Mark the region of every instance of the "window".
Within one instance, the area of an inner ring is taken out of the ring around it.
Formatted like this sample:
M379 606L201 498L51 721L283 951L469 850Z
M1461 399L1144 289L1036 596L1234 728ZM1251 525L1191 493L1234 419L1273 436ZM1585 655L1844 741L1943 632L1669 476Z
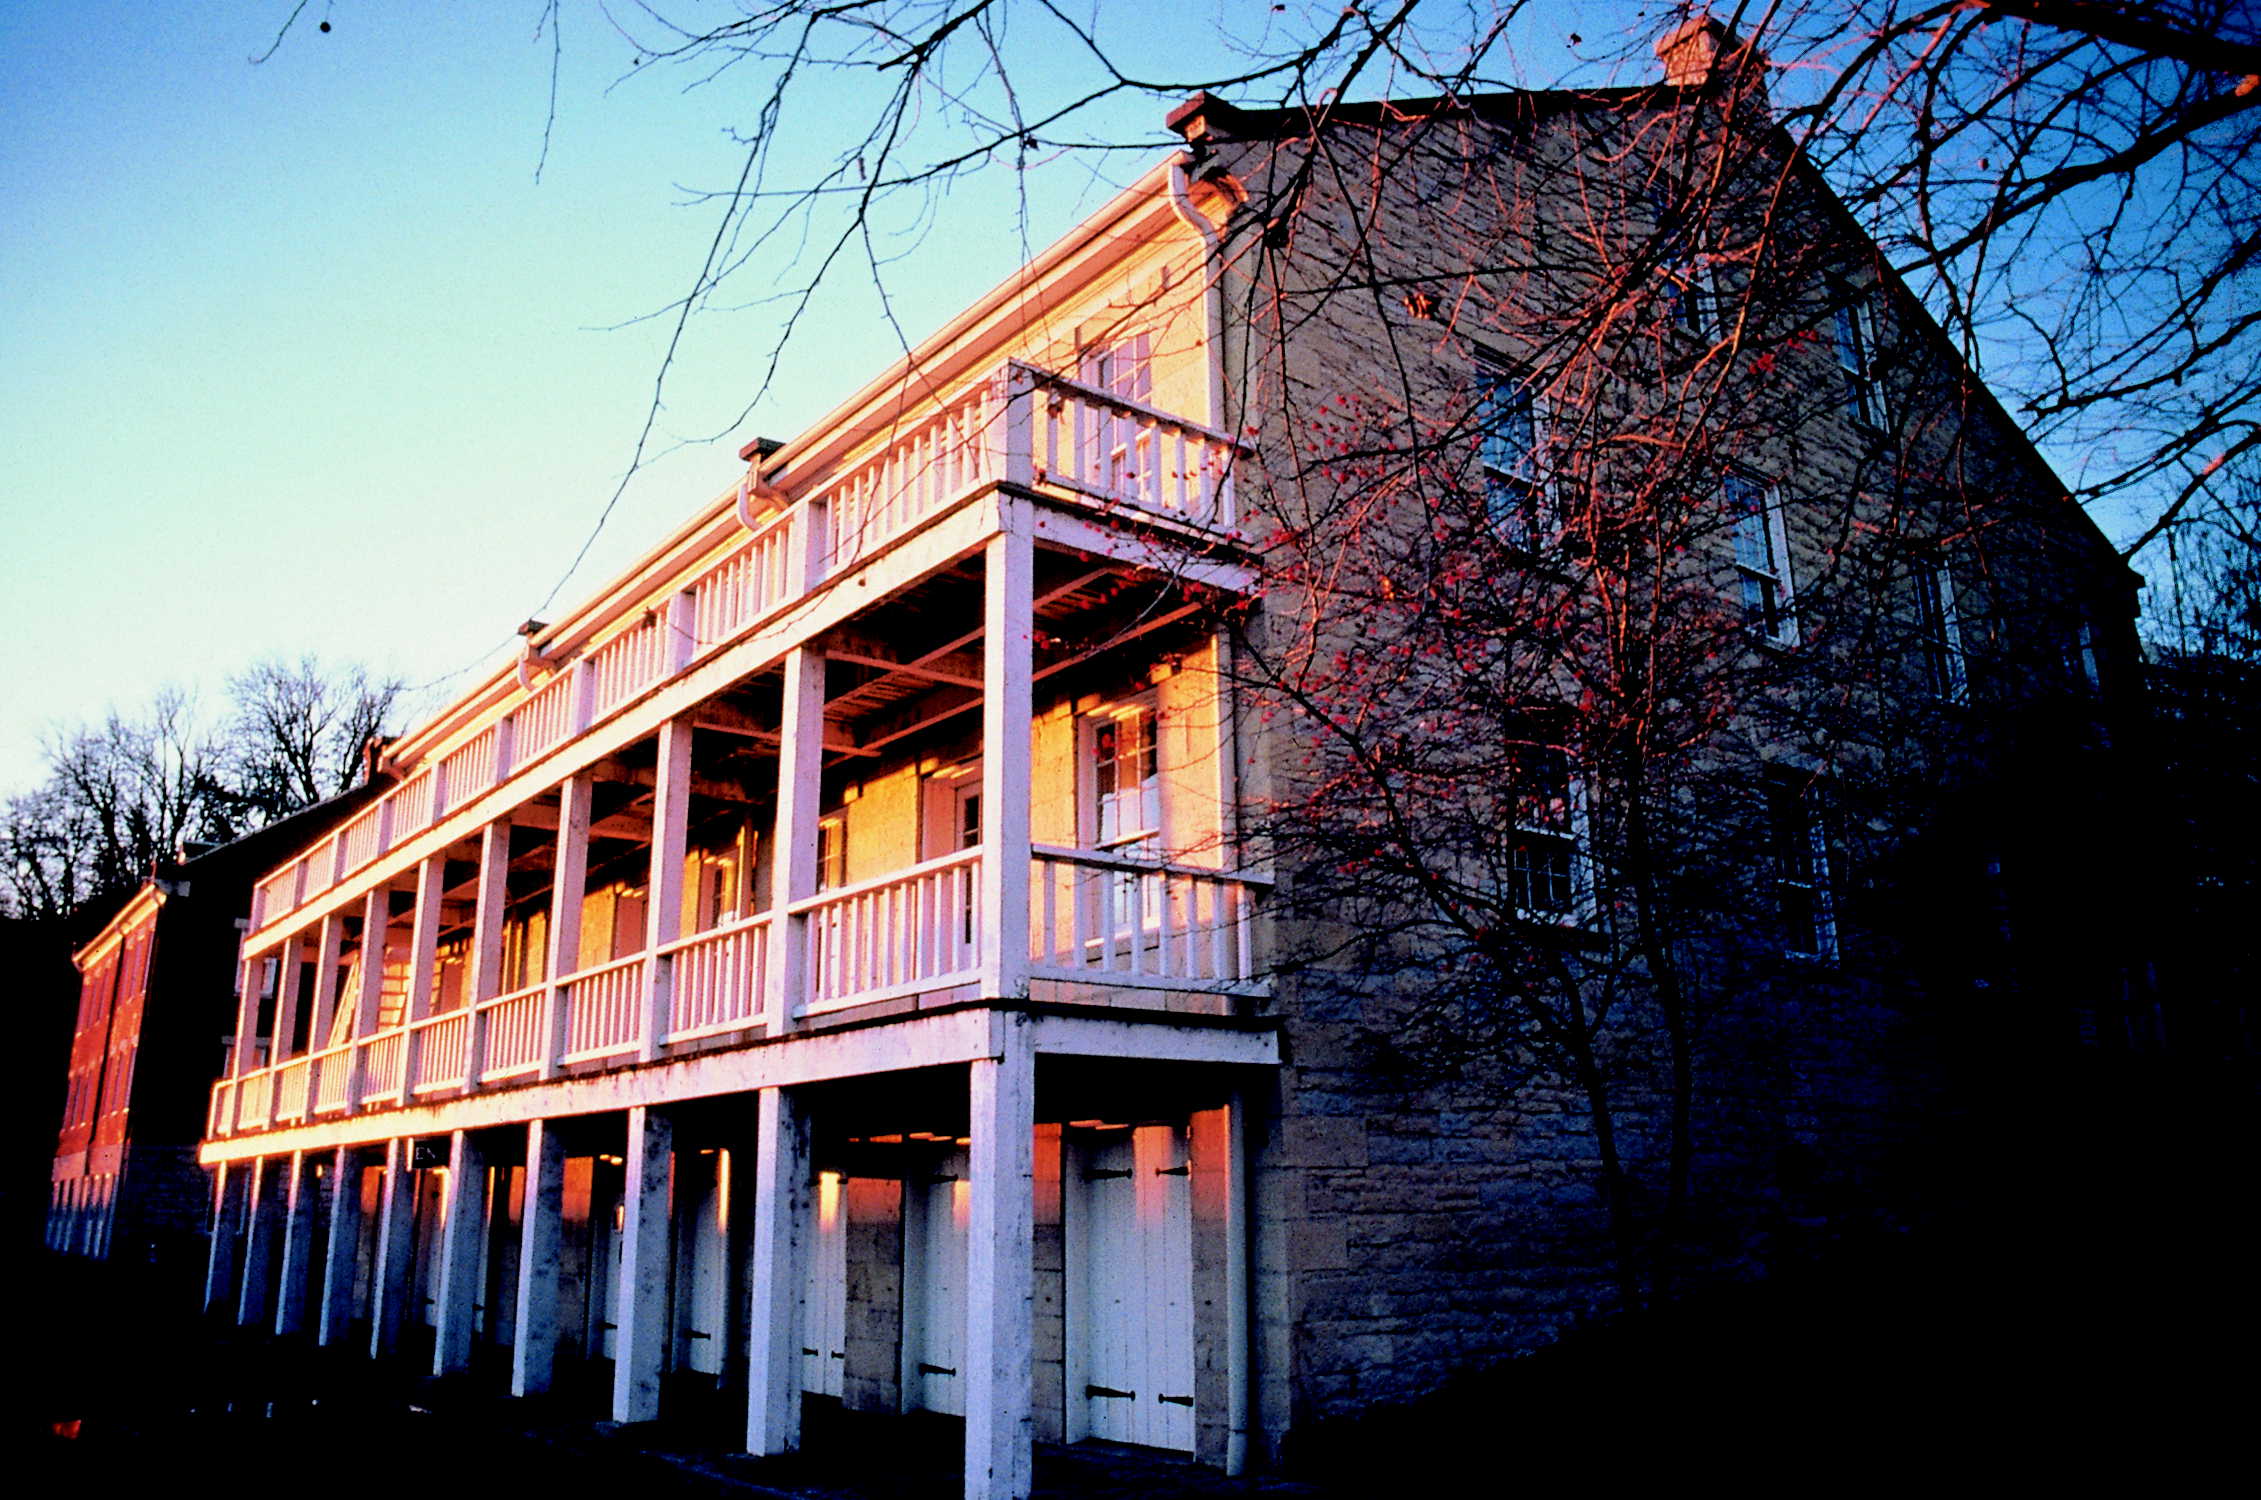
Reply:
M1870 305L1861 294L1841 284L1834 291L1833 327L1835 352L1843 375L1847 411L1857 421L1870 427L1883 427L1887 421L1874 364L1876 343L1873 315Z
M1709 340L1719 327L1717 286L1708 257L1665 186L1655 185L1649 189L1649 204L1657 226L1659 291L1668 320L1679 329L1696 338Z
M1766 787L1768 829L1778 907L1782 916L1785 952L1794 956L1830 960L1837 956L1836 931L1829 886L1830 864L1819 789L1811 779L1786 777L1770 781Z
M1083 740L1088 773L1085 827L1092 847L1118 852L1153 849L1162 834L1156 710L1150 698L1085 717Z
M1746 474L1730 471L1723 480L1724 501L1734 528L1735 559L1745 619L1750 629L1777 645L1794 643L1796 631L1790 604L1787 536L1779 503L1769 486Z
M1156 438L1151 430L1127 414L1087 404L1080 409L1082 451L1097 465L1096 477L1109 493L1136 492L1143 482L1151 482ZM1081 383L1144 406L1152 400L1151 335L1140 333L1109 344L1088 347L1079 355L1078 372Z
M1518 913L1535 920L1568 922L1588 915L1587 882L1582 855L1584 811L1564 725L1554 717L1535 717L1510 725L1506 749L1511 812L1507 871L1510 900Z
M1538 412L1528 372L1481 353L1476 363L1476 414L1486 515L1498 534L1513 545L1532 548L1546 539L1552 527L1543 486L1538 475Z
M1081 828L1090 847L1123 856L1158 859L1161 853L1162 819L1156 707L1151 694L1084 717L1081 726ZM1164 882L1160 874L1119 868L1099 875L1093 893L1101 908L1094 929L1122 939L1139 930L1158 930Z
M818 891L833 889L846 883L846 830L844 813L835 813L819 818L816 879Z
M1966 697L1967 686L1960 620L1957 612L1953 580L1949 567L1942 563L1917 566L1915 581L1918 646L1930 689L1941 698L1960 702Z

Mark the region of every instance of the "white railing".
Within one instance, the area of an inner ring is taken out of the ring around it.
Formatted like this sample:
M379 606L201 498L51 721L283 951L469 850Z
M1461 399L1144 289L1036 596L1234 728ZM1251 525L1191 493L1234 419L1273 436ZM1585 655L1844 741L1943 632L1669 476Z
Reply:
M270 1120L274 1078L272 1068L267 1068L245 1076L240 1082L237 1117L239 1125L253 1123L264 1125Z
M1030 957L1034 976L1146 987L1249 993L1259 989L1251 943L1254 894L1266 884L1262 877L1039 845L1032 859Z
M703 649L732 638L784 602L794 590L791 569L796 513L788 511L758 530L746 544L693 583L692 626L698 648Z
M565 1043L561 1062L578 1062L637 1050L636 1021L639 1014L645 968L645 955L637 954L562 979L559 984L559 1002L565 1009Z
M382 802L373 802L338 831L337 840L341 852L338 870L341 875L355 871L381 854L380 837L382 822L386 809Z
M513 713L514 756L523 763L569 738L574 729L574 703L577 674L570 669L557 672Z
M485 1057L480 1073L481 1081L499 1080L540 1070L548 1042L544 1025L549 986L545 981L480 1003L476 1010L484 1019Z
M363 1102L392 1101L403 1098L402 1064L405 1052L406 1032L396 1028L370 1038L364 1043L362 1093Z
M443 757L438 766L440 786L446 803L441 812L452 811L496 784L499 762L497 757L500 723L490 725Z
M594 681L593 712L602 715L633 698L666 675L668 627L660 620L646 620L615 636L594 651L589 658Z
M795 567L810 546L820 575L834 576L992 483L1025 480L1060 497L1205 528L1228 529L1236 524L1232 470L1244 446L1225 434L1015 359L920 417L902 422L878 451L823 481L687 585L657 602L644 618L585 652L588 701L571 655L548 665L555 675L505 714L512 726L508 766L499 754L499 717L436 764L428 764L324 843L260 883L252 924L264 928L371 861L383 806L391 806L388 844L396 848L528 762L571 738L585 722L612 713L792 602L810 582ZM445 805L435 805L435 775L444 787Z
M274 1119L279 1122L293 1122L305 1119L309 1112L312 1059L300 1057L279 1065L274 1071Z
M764 973L767 965L770 918L764 913L669 943L658 951L672 957L671 1004L663 1041L679 1042L748 1027L763 1019Z
M235 1124L233 1112L236 1104L236 1080L223 1077L214 1084L208 1111L206 1136L214 1137L224 1136L233 1132Z
M827 573L836 573L873 553L926 517L937 514L986 481L998 478L992 422L1001 409L995 380L978 383L937 412L903 422L883 449L824 486L816 498L827 507L829 531L824 564Z
M339 1112L349 1107L349 1089L356 1049L351 1042L321 1051L312 1058L315 1072L314 1109L317 1114Z
M1103 390L1023 365L1018 367L1036 387L1037 403L1033 414L1032 453L1038 483L1061 487L1111 506L1128 505L1155 515L1205 527L1227 529L1236 524L1232 469L1241 446L1228 436Z
M427 1017L412 1023L408 1029L419 1037L415 1053L414 1075L410 1082L410 1092L419 1093L460 1085L465 1075L471 1018L469 1011L459 1009L442 1015Z
M969 981L978 976L980 932L979 848L956 853L826 893L794 905L794 912L805 915L809 960L808 1014Z

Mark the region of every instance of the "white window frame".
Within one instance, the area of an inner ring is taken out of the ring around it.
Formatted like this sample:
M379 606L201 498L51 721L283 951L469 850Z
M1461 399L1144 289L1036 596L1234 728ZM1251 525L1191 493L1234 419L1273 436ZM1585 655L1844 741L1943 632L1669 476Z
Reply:
M1546 737L1543 719L1511 728L1507 749L1509 758L1510 832L1509 863L1510 897L1517 896L1515 862L1526 838L1541 839L1568 849L1569 900L1564 906L1538 907L1515 902L1517 917L1533 923L1572 927L1590 926L1596 913L1590 854L1590 825L1587 786L1573 747ZM1544 748L1562 757L1565 827L1544 822L1526 822L1517 817L1521 800L1518 769L1513 763L1522 748Z
M1766 781L1764 802L1768 847L1777 907L1784 921L1784 955L1824 963L1836 962L1839 952L1833 881L1822 784L1809 776L1777 775ZM1793 896L1803 903L1810 919L1812 946L1800 947L1789 929ZM1792 839L1803 844L1802 868L1785 857ZM1794 827L1783 815L1794 811Z
M820 816L818 820L815 871L817 892L822 892L845 884L847 877L847 815L843 810Z
M1915 580L1918 614L1918 636L1929 686L1934 694L1950 702L1966 702L1968 691L1967 663L1953 577L1948 563L1918 563Z
M1852 419L1861 425L1880 430L1888 425L1888 410L1876 367L1877 332L1873 306L1867 294L1843 282L1834 286L1831 314L1833 350L1844 379L1845 399Z
M1541 469L1540 458L1549 413L1530 369L1487 350L1477 350L1474 367L1473 412L1476 427L1479 471L1486 515L1495 533L1512 546L1534 551L1550 541L1559 521L1552 492ZM1521 454L1514 457L1493 450L1493 439L1507 425L1498 420L1502 413L1518 416L1524 429Z
M1123 858L1161 865L1164 856L1165 820L1158 695L1152 689L1077 716L1077 831L1082 846ZM1144 827L1107 832L1107 810L1099 784L1098 748L1100 732L1111 725L1120 734L1124 725L1146 722L1154 771L1151 778L1142 778L1138 795ZM1105 909L1113 918L1097 925L1111 928L1116 942L1131 941L1159 931L1164 882L1158 868L1153 875L1120 870L1105 875Z
M977 758L930 772L924 779L921 818L922 859L934 859L978 847L980 828L981 761ZM967 827L967 802L973 802L973 829ZM975 835L969 842L968 831Z
M1693 232L1683 233L1677 213L1664 190L1652 184L1648 195L1658 238L1658 270L1662 292L1669 305L1669 319L1673 327L1696 340L1711 340L1719 330L1719 294L1711 257Z
M1777 646L1794 646L1798 640L1795 595L1786 522L1777 487L1744 469L1728 469L1721 479L1721 496L1733 524L1730 533L1740 602L1748 629L1759 638ZM1737 496L1738 487L1748 487L1748 504ZM1763 555L1753 543L1764 543Z

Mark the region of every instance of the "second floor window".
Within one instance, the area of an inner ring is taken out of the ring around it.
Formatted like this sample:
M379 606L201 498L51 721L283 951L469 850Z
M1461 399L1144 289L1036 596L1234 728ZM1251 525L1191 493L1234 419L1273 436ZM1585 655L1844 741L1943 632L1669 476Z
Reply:
M1545 491L1538 474L1538 411L1528 372L1489 356L1479 356L1476 367L1476 411L1482 484L1487 517L1499 536L1516 546L1533 547L1544 541L1551 524L1546 512Z
M1723 479L1723 497L1733 529L1735 560L1744 616L1749 629L1779 645L1795 642L1795 622L1791 611L1787 536L1780 506L1770 487L1750 475L1731 471Z
M1937 696L1959 702L1966 696L1967 684L1960 620L1957 612L1953 578L1947 566L1943 564L1918 565L1915 578L1917 638L1928 686Z
M1120 708L1092 715L1085 720L1084 738L1089 794L1086 823L1093 848L1122 851L1156 846L1162 829L1156 708L1149 702L1135 702Z
M1870 304L1855 290L1841 285L1834 290L1833 339L1837 361L1841 370L1847 412L1857 421L1872 428L1885 426L1886 415L1875 368L1875 326Z
M846 825L844 813L836 813L819 818L816 869L817 890L821 891L836 888L846 883Z

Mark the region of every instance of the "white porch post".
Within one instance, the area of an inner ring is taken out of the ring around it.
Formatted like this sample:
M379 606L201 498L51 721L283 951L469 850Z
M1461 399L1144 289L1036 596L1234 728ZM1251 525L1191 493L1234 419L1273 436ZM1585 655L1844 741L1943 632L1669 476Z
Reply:
M213 1179L212 1222L203 1304L207 1314L228 1304L232 1295L232 1279L240 1220L230 1197L243 1179L240 1171L224 1161L216 1166Z
M237 1305L237 1323L247 1327L264 1321L269 1312L271 1254L274 1235L269 1180L270 1158L258 1157L251 1162L247 1190L241 1282Z
M421 1034L414 1026L430 1014L434 995L442 898L445 882L445 851L423 859L417 867L415 903L411 919L410 957L403 1006L404 1034L402 1040L401 1071L402 1104L410 1102L420 1067Z
M389 1354L397 1348L413 1293L412 1279L414 1188L413 1183L414 1139L399 1137L387 1140L383 1179L377 1207L378 1218L371 1289L371 1356Z
M485 1064L487 1016L477 1007L499 994L504 920L507 906L510 853L510 823L507 814L486 824L481 833L472 947L465 987L466 1024L464 1089L476 1089Z
M1032 1486L1033 1380L1034 1053L1026 1016L993 1012L992 1055L970 1063L970 1196L966 1281L966 1407L964 1487L965 1500L1026 1500Z
M303 944L301 934L293 933L278 951L278 982L268 1060L271 1066L294 1054L291 1050L299 1006L300 975L303 967ZM269 1123L274 1115L271 1095Z
M661 1364L665 1345L669 1251L667 1194L672 1138L671 1122L665 1114L640 1104L628 1109L619 1280L614 1292L615 1358L612 1416L619 1422L648 1421L658 1417Z
M774 1087L758 1090L748 1258L751 1281L751 1305L748 1332L748 1388L747 1451L765 1455L791 1451L799 1446L802 1371L800 1320L803 1289L801 1270L809 1183L806 1123L792 1093Z
M443 1375L467 1369L471 1363L485 1229L485 1175L482 1151L468 1130L451 1132L449 1165L441 1209L441 1237L432 1374Z
M549 929L549 946L540 1077L556 1077L565 1045L567 1017L561 985L562 979L578 970L582 911L587 879L587 861L595 780L585 771L568 778L561 787Z
M770 962L764 1009L769 1035L775 1037L789 1030L805 1005L812 975L807 918L790 914L793 904L816 894L818 822L823 760L825 658L820 650L805 645L788 652L785 665L772 887Z
M350 1054L345 1092L347 1113L359 1111L366 1082L366 1039L376 1033L381 1012L385 964L390 918L390 884L379 883L363 899L359 965L357 992L350 998L352 1020L348 1034L355 1044ZM355 1211L358 1215L358 1193Z
M560 1328L559 1299L563 1245L561 1226L564 1144L553 1122L537 1118L528 1123L511 1383L511 1394L519 1397L547 1390L551 1383Z
M688 717L678 717L660 727L648 885L644 1009L639 1032L639 1059L650 1060L659 1056L661 1038L670 1027L673 1002L674 958L659 951L681 934L683 878L692 767L693 728Z
M361 1165L356 1147L340 1146L333 1151L329 1174L330 1205L322 1261L322 1288L317 1327L317 1343L327 1346L341 1341L350 1324L353 1311L361 1218Z
M318 930L314 988L306 1051L311 1055L327 1047L337 997L343 938L344 915L341 910L323 917ZM314 1096L309 1093L310 1108Z
M985 565L982 797L981 925L983 933L981 995L1010 999L1025 992L1029 949L1030 802L1031 791L1033 543L1024 501L1000 496L1005 532L987 543Z
M258 1022L263 987L262 980L266 960L263 956L244 958L239 965L241 992L238 1002L231 1077L239 1079L256 1068ZM240 1097L230 1095L227 1122L231 1129L241 1119Z
M273 1326L278 1335L294 1334L303 1329L317 1192L313 1163L304 1151L292 1151L285 1170L278 1285Z

